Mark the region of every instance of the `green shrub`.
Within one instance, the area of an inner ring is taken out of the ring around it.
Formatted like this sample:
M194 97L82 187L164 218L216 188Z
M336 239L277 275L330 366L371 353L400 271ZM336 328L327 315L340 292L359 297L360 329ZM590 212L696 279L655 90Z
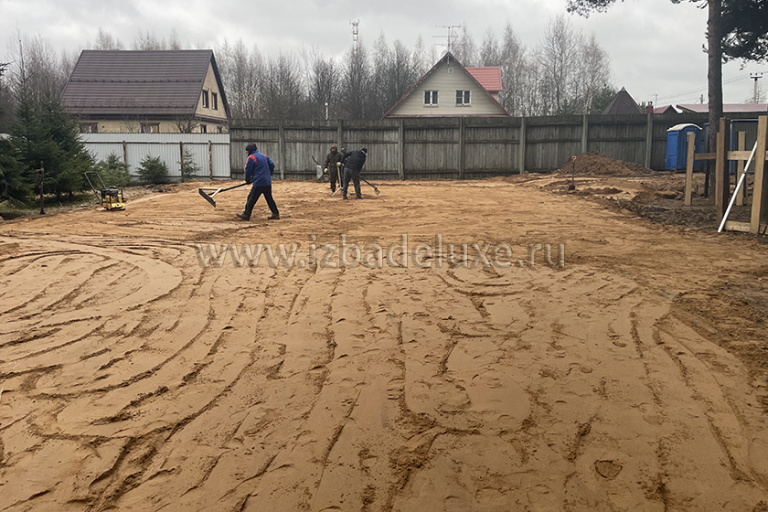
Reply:
M140 181L145 184L164 184L169 183L168 169L165 163L158 157L150 157L148 154L140 163L140 165L137 171Z
M123 188L129 185L131 181L131 177L127 166L116 154L110 154L106 160L100 162L96 165L96 169L103 180L106 186L119 188Z
M183 155L181 162L179 162L181 171L181 181L184 182L189 181L196 178L201 169L197 166L191 153L189 150L185 149Z

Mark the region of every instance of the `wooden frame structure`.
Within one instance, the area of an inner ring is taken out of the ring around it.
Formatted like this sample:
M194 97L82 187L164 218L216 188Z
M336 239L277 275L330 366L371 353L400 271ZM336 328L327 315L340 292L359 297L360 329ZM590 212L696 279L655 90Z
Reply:
M737 171L734 175L736 184L744 168L745 162L749 159L751 151L744 148L744 133L739 133L738 149L734 151L725 150L729 145L726 119L721 117L717 134L716 153L694 153L694 133L688 133L688 150L686 162L685 205L690 207L692 199L693 165L695 160L715 160L714 186L715 190L715 205L719 221L721 221L726 211L731 194L728 161L738 161ZM764 234L768 234L768 173L766 169L768 134L768 116L759 116L758 121L757 140L754 161L751 167L754 173L754 183L750 223L729 221L725 223L725 230ZM736 205L742 205L746 196L746 183L736 200Z

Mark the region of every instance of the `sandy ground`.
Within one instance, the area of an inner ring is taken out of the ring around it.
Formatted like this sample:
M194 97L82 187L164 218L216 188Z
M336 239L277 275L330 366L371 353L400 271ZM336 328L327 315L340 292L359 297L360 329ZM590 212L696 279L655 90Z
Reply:
M766 247L753 237L659 224L584 197L584 180L573 193L562 193L563 177L455 182L380 182L381 195L343 202L317 183L283 181L273 186L283 219L268 223L266 204L260 202L250 223L235 220L248 191L239 189L219 195L216 210L198 196L194 183L129 201L125 212L104 212L95 207L50 216L14 220L0 225L0 511L180 510L185 511L768 511L768 429L766 407L768 263ZM302 256L337 240L342 232L350 243L391 245L407 233L411 252L417 243L470 244L467 255L442 260L422 247L420 267L365 266L234 264L231 250L217 264L201 265L197 244L297 243ZM600 185L592 179L589 186L604 196L635 196L643 188L629 178ZM472 244L511 247L512 257L491 268L482 264ZM532 267L529 245L543 244Z

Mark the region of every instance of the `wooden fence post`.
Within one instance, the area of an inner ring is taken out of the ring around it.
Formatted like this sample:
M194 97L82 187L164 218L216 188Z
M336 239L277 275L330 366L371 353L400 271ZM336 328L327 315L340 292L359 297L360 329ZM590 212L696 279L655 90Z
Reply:
M718 222L722 220L728 203L729 189L730 182L727 167L726 121L725 117L721 117L719 123L716 142L715 184L715 204Z
M208 142L208 154L209 176L211 181L212 181L214 176L213 168L212 149L212 142L210 139Z
M745 167L745 161L739 159L736 170L734 174L734 192L736 191L736 187L743 172ZM743 206L746 195L747 181L745 177L743 185L736 198L735 206ZM746 132L740 131L738 134L738 142L737 149L740 151L744 151L746 146Z
M652 152L653 134L653 115L650 111L648 114L647 112L646 141L645 153L644 162L644 166L649 169L651 165Z
M754 178L754 182L750 228L750 232L756 234L760 232L760 227L761 223L768 223L768 198L765 197L768 190L768 184L766 179L768 176L765 172L766 144L766 138L768 134L768 116L760 116L758 120L757 143L755 155Z
M695 140L696 134L690 131L687 135L687 148L686 169L685 192L684 206L690 206L692 203L693 172L694 162Z
M399 153L398 158L398 174L400 179L405 180L404 168L405 156L405 147L404 124L404 120L400 118L398 125L398 137L399 145L398 149Z
M518 146L519 150L518 160L519 170L519 174L523 174L525 170L526 158L526 118L521 116L521 123L519 131L519 142Z
M284 123L280 119L278 127L278 152L280 160L280 178L281 180L285 179L286 155L285 140L284 127Z
M464 179L465 163L465 125L463 117L459 117L459 131L458 135L459 153L459 158L458 179Z

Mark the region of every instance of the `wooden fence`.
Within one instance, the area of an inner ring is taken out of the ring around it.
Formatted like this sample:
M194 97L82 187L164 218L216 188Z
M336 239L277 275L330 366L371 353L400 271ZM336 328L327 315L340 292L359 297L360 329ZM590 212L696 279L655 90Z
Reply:
M614 159L638 163L655 170L663 170L665 165L667 129L681 123L694 123L702 127L707 121L707 114L674 114L658 115L605 116L601 115L522 118L435 118L371 121L281 121L259 120L234 121L230 128L232 176L242 177L246 143L253 142L275 161L281 178L315 179L315 165L313 157L322 164L332 143L350 149L368 148L368 159L364 169L366 177L373 179L387 179L482 178L523 172L539 172L557 169L573 155L596 151ZM732 117L742 119L753 118L757 115L741 114Z

